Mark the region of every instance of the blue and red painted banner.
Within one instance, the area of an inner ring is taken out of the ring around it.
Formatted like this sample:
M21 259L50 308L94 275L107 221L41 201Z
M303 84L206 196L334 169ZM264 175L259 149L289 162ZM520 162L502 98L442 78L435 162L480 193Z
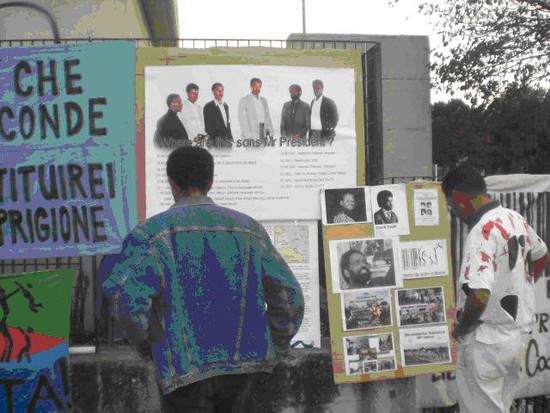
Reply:
M22 412L54 412L71 410L68 374L68 345L71 297L74 272L71 268L16 275L0 278L0 411L9 413Z
M119 249L123 238L137 223L134 102L135 45L131 42L116 41L74 45L0 49L0 259L52 257L105 254Z

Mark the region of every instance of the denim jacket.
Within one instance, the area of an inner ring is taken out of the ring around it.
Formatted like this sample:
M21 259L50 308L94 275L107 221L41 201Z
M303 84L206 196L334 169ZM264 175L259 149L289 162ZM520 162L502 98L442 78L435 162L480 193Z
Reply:
M264 228L255 220L239 212L216 205L208 196L182 198L168 210L153 217L136 227L125 239L120 257L111 276L103 284L104 291L110 299L111 312L131 341L149 341L156 364L162 393L166 394L182 386L217 375L271 371L276 363L278 350L287 350L302 321L304 304L301 288L288 266L274 247Z

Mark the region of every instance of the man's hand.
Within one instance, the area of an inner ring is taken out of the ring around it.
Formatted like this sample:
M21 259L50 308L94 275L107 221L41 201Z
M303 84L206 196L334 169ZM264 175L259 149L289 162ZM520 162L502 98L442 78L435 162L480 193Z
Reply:
M460 343L461 338L475 330L482 322L480 318L484 311L491 295L490 291L486 289L468 289L466 301L459 321L456 323L451 336Z
M483 323L483 322L478 320L474 325L467 330L464 328L463 324L459 322L455 323L451 335L457 342L460 342L464 337L466 335L474 331L477 327Z

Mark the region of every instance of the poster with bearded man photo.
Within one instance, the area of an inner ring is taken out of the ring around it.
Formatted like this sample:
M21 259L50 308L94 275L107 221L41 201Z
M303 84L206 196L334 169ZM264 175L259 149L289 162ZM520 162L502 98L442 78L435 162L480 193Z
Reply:
M356 239L329 241L329 249L333 291L337 293L350 290L357 291L376 288L385 289L402 286L402 279L399 271L396 248L398 242L397 238L362 238Z

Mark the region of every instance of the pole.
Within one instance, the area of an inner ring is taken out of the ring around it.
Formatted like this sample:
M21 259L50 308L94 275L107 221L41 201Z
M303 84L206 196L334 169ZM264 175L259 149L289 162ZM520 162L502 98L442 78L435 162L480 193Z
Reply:
M302 18L303 34L306 34L306 13L305 4L305 0L302 0Z

